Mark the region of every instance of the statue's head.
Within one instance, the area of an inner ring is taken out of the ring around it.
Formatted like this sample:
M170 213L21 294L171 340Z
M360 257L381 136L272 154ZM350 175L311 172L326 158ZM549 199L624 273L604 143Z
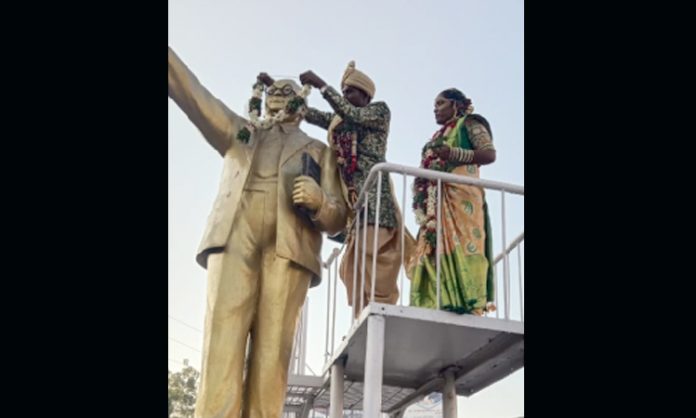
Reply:
M301 88L297 83L292 80L286 79L282 79L274 82L271 86L267 87L266 92L265 109L267 115L272 115L281 110L285 109L289 101L301 93Z

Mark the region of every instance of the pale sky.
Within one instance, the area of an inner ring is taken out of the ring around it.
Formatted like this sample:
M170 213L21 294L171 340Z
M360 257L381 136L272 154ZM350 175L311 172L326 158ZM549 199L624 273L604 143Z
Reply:
M243 117L256 75L263 70L276 78L295 77L310 68L336 89L348 61L356 60L356 67L370 76L376 84L375 101L385 101L393 112L386 159L390 162L418 167L422 147L436 129L432 105L438 92L456 86L472 99L476 112L485 116L491 123L497 155L496 163L482 167L481 178L524 185L524 41L523 0L462 0L440 1L356 0L340 2L315 0L275 1L199 0L169 0L168 23L168 44L214 95ZM217 191L223 162L175 103L168 99L169 219L169 284L168 295L169 337L169 370L178 370L184 358L199 370L205 308L206 272L195 263L195 254ZM468 398L459 397L459 416L475 418L510 418L524 415L524 369ZM310 328L307 363L317 374L322 370L327 284L325 279L320 286L309 290ZM524 230L523 198L506 195L507 241L511 240ZM501 194L491 192L487 195L492 217L495 254L501 252ZM348 328L349 316L344 287L339 283L336 339L340 340ZM519 319L519 296L517 258L511 258L512 318ZM414 233L417 229L411 208L409 179L405 211L407 227ZM324 110L331 109L316 89L308 97L309 105ZM311 136L325 143L326 132L305 122L300 127ZM392 176L400 205L402 184L401 176ZM323 254L328 256L335 243L324 239ZM404 300L408 302L408 280L404 280Z

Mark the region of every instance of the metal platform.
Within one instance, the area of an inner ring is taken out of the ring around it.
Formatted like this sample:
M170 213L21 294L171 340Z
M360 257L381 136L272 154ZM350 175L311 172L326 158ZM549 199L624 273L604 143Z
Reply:
M387 412L391 411L400 405L412 398L416 389L398 387L387 385L382 385L382 411ZM344 410L362 411L363 407L364 391L364 386L363 382L350 381L346 380L344 390ZM328 408L330 404L329 390L321 392L320 396L315 399L314 404L315 408Z
M328 387L328 383L327 378L320 376L297 375L291 374L288 378L284 408L284 412L293 412L298 416L306 416L306 409L323 407L316 402L316 398Z
M311 390L311 402L314 408L328 408L330 403L329 376L333 365L342 363L344 376L343 409L363 410L364 390L367 385L365 364L370 355L368 351L368 318L373 315L383 318L383 345L381 395L379 399L380 411L387 413L396 413L434 391L441 391L445 384L445 371L450 371L454 377L454 385L457 395L469 396L500 380L524 366L524 326L522 322L468 315L461 315L429 309L374 303L365 308L323 370L323 377L315 377L313 389L304 388L305 393Z
M328 410L330 405L329 386L329 377L298 375L289 375L284 412L293 412L301 416L304 407ZM363 382L346 381L344 389L344 410L362 410L363 390ZM398 404L413 393L415 389L394 387L385 385L383 389L384 404L387 409Z

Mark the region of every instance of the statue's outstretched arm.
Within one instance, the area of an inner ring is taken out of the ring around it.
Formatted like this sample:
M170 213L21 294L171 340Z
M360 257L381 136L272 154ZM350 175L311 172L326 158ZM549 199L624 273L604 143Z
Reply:
M206 140L223 156L231 145L239 130L247 121L235 113L213 95L204 87L170 47L168 47L168 94L201 132Z

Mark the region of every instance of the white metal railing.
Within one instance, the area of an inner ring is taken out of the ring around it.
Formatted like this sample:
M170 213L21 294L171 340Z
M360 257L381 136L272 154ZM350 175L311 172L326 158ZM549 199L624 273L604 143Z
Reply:
M508 244L507 239L506 204L506 194L524 196L524 186L475 178L455 174L388 163L379 163L372 168L355 204L355 214L352 226L355 235L354 248L352 308L357 314L351 314L351 326L355 322L356 318L366 305L364 299L366 263L367 227L360 228L361 217L356 215L362 210L366 224L369 203L368 194L376 180L376 196L381 196L382 175L391 173L402 175L403 183L401 209L404 215L401 225L401 244L400 295L399 304L403 306L404 271L405 225L407 187L407 177L419 177L437 181L437 209L436 264L436 287L437 309L441 302L441 270L440 261L441 229L442 225L441 212L442 182L477 186L487 190L499 191L501 198L501 226L502 252L494 258L493 264L495 279L495 317L500 319L501 307L498 300L503 299L502 312L504 320L514 320L511 315L510 254L517 250L517 262L520 315L520 321L524 319L522 260L521 246L524 240L524 232L520 233L515 239ZM339 248L335 248L329 257L321 266L327 270L327 301L325 347L325 363L329 360L334 350L336 319L336 295L338 284L338 266L339 256L345 248L345 243ZM370 300L374 300L376 284L376 270L379 218L381 199L376 200L373 247L371 294ZM358 267L358 257L361 257L360 288L360 298L357 297ZM362 252L358 253L358 241L362 237ZM503 274L501 278L498 274L498 265L502 264ZM498 284L500 277L502 281L502 296Z
M306 351L308 322L308 309L309 307L308 300L306 299L299 317L289 365L288 374L303 375L305 369L308 365L306 363Z
M363 216L362 222L367 223L369 191L377 180L376 193L381 196L382 176L392 174L401 175L403 180L401 238L400 297L398 303L403 306L405 268L404 264L405 250L406 210L407 177L419 177L437 181L436 272L436 286L437 308L441 306L441 282L440 249L442 237L441 205L442 201L442 183L466 184L500 192L500 223L501 251L492 261L495 279L495 317L508 321L517 321L512 315L511 297L512 293L510 259L516 253L519 297L519 321L524 322L522 249L524 241L524 230L510 242L506 241L508 234L506 213L507 207L506 195L524 196L524 187L516 185L388 163L381 163L374 166L370 172L355 204L355 215L351 229L355 235L353 268L352 303L350 326L357 326L356 319L365 307L365 286L367 235L367 227L361 228L361 216L357 216L362 210ZM330 372L331 408L323 410L321 416L343 417L343 371L341 363L329 364L335 351L339 257L346 247L345 243L338 248L334 248L330 255L322 264L326 286L326 311L324 327L324 364L321 375L325 378ZM366 363L371 365L365 369L363 408L370 417L377 416L381 403L381 380L383 344L384 318L378 315L368 317L366 349ZM288 373L295 375L304 375L306 370L317 376L306 361L308 334L308 303L306 302L300 317ZM370 268L372 280L369 299L374 301L376 285L376 272L380 202L377 198L376 205L375 233L372 242L374 254ZM300 415L297 411L285 413L284 417L307 418L308 409L303 408ZM360 275L358 279L358 256L362 261ZM362 240L362 252L358 252L359 240ZM356 296L360 280L360 299ZM316 408L312 407L313 417L317 414ZM503 275L497 274L501 267Z
M498 264L502 262L505 268L506 259L513 250L517 249L517 256L518 266L517 270L518 274L519 303L520 307L520 320L524 323L524 296L523 287L522 264L522 255L521 250L524 239L524 232L523 232L515 238L505 250L495 257L493 262L497 289L497 272ZM508 270L504 270L507 274L503 276L504 282L504 306L506 314L506 319L510 319L510 283ZM499 317L499 309L496 312L496 317ZM498 293L496 290L496 299Z
M516 185L447 173L388 163L380 163L373 167L358 198L355 207L364 212L367 220L368 199L366 191L377 181L377 194L381 195L381 180L384 173L402 174L403 182L401 208L404 214L401 229L401 247L400 292L399 305L403 306L405 269L403 268L405 252L405 218L407 211L406 199L407 193L407 177L421 177L438 181L437 219L437 244L440 245L441 225L440 212L442 182L474 185L490 190L495 190L501 192L501 226L502 250L493 260L495 280L495 303L498 308L495 312L495 317L500 319L501 311L504 319L513 321L511 310L510 256L515 252L517 264L519 313L520 321L524 322L522 248L524 241L524 231L508 244L507 235L505 193L524 196L524 187ZM326 312L324 326L324 360L325 364L329 361L335 349L336 336L337 292L339 284L338 263L346 245L345 243L338 248L334 248L329 257L322 263L322 269L326 270L325 277L326 285ZM353 308L359 314L366 305L363 297L365 282L367 237L366 228L360 229L361 217L355 216L352 227L356 229L355 254L353 268ZM289 374L304 375L307 370L313 375L317 375L306 362L308 331L308 303L305 304L300 317L289 369ZM437 299L440 300L440 273L439 252L436 248ZM357 300L358 262L359 255L362 260L362 269L360 277L360 301ZM372 278L376 277L376 257L372 258ZM358 255L358 241L357 237L361 238L363 251ZM357 316L351 311L350 326L354 324ZM376 255L377 234L375 234L372 244ZM371 286L371 300L374 300L375 284ZM376 218L375 232L379 226L379 217ZM379 214L379 198L375 213ZM498 274L499 268L503 268L503 276Z

